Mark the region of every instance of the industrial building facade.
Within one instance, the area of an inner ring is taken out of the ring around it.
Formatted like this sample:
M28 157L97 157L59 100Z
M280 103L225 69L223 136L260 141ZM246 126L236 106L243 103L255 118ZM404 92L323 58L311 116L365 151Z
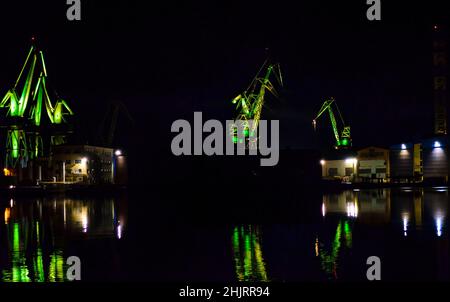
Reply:
M326 180L337 180L345 182L388 182L389 178L390 165L389 150L384 148L371 146L358 150L357 153L348 151L342 152L338 152L332 155L326 156L321 160L322 172L322 178Z
M401 143L390 147L390 175L391 181L398 182L405 180L412 181L414 176L414 144L410 143Z
M363 148L357 152L358 168L358 172L357 174L360 181L373 181L386 182L388 178L390 169L389 150L383 148L371 146L372 147Z
M100 183L113 183L114 175L113 159L114 153L113 149L101 147L85 145L61 145L54 148L51 160L51 165L54 177L56 177L58 181L67 182Z
M320 163L322 167L322 178L326 180L339 180L345 182L352 182L356 180L357 170L357 160L356 153L352 152L334 152L326 156Z
M448 154L448 139L445 135L421 140L414 143L404 143L391 146L390 150L391 172L391 181L437 182L448 182L449 167Z
M422 143L423 175L424 181L435 181L448 182L449 169L448 152L448 143L447 138L442 137L438 139L428 139L423 141Z
M321 160L322 170L322 178L326 180L335 180L355 182L412 183L448 183L450 170L448 139L446 136L437 136L414 142L392 145L389 149L373 146L361 149L353 156L346 153L339 158L337 156L329 157L325 157Z

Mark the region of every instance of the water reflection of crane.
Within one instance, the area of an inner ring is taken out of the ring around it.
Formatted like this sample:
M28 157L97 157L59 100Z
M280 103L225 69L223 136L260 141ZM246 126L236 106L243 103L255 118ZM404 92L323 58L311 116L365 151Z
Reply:
M321 269L329 276L335 279L338 279L338 268L339 258L342 253L343 247L347 249L352 248L353 242L352 230L355 219L363 223L375 224L382 223L386 223L390 221L391 208L390 207L390 194L388 190L370 190L362 191L356 190L354 191L345 191L338 194L326 194L323 196L322 211L322 216L332 218L332 221L337 218L337 225L334 232L334 236L330 238L327 234L319 234L316 239L314 247L315 249L315 254L320 260Z
M78 238L79 236L91 238L122 238L126 220L126 209L121 202L115 203L114 199L98 200L93 201L65 199L61 200L52 200L48 199L22 202L15 202L12 198L8 205L2 206L0 209L3 213L0 218L0 280L8 282L58 282L65 281L66 264L64 250L68 238Z
M269 281L266 270L266 265L262 254L261 239L261 231L259 226L247 225L249 226L236 226L233 230L232 243L235 265L236 276L239 281L258 281L262 282Z
M323 196L322 213L326 225L333 224L333 231L331 236L326 232L320 232L317 236L314 244L315 254L320 261L321 268L329 277L338 278L340 259L344 259L343 254L344 247L351 248L353 239L352 233L353 221L357 220L359 225L382 225L393 224L399 235L406 237L417 236L417 232L428 233L433 232L432 236L439 237L438 243L437 254L435 259L439 264L439 275L447 280L449 268L448 261L448 234L446 234L446 223L448 215L448 187L437 187L428 189L406 187L397 189L393 189L354 191L345 191L338 194L328 194Z
M336 279L338 278L337 270L338 268L338 261L342 246L344 242L344 246L349 249L352 247L352 229L351 222L345 219L340 219L337 226L333 239L330 245L327 245L320 241L319 235L316 239L315 244L315 251L316 257L319 257L322 270L328 275L329 275Z
M6 239L8 244L7 255L7 261L8 265L1 267L0 276L2 281L7 282L57 282L64 281L65 275L64 273L66 268L63 258L63 252L60 248L54 247L49 248L46 236L43 234L49 234L52 236L51 230L44 230L44 227L37 221L30 221L26 219L20 221L7 222L5 226Z

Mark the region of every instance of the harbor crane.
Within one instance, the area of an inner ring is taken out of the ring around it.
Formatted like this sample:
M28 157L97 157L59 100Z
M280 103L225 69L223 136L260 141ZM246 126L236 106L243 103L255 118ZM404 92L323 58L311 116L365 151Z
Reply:
M134 126L135 124L134 120L128 110L124 103L116 100L109 103L103 119L98 129L97 136L98 143L107 147L112 147L114 143L114 137L118 121L119 115L121 113L126 117L130 124L130 125Z
M51 127L51 145L63 144L66 140L66 131L64 129L68 123L67 116L75 115L66 101L58 96L54 91L49 90L47 70L43 53L36 45L36 41L33 36L32 44L25 61L14 84L0 101L0 108L7 108L6 117L6 135L7 139L5 151L6 151L5 167L14 169L21 165L22 168L26 167L28 160L38 158L43 156L44 145L41 132ZM48 118L47 125L43 125L43 118L46 114Z
M270 80L272 76L275 76L281 87L283 85L282 80L281 72L279 64L270 64L268 59L266 60L246 90L237 96L232 100L232 104L235 104L238 112L236 119L244 122L244 137L246 141L252 138L258 126L265 101L266 91L268 91L278 98L278 94L274 86ZM234 143L238 143L237 129L231 129ZM249 141L250 144L254 145L257 141ZM249 121L254 121L251 125Z
M351 147L352 142L351 137L350 126L346 125L343 118L338 106L334 98L330 98L324 102L316 117L314 118L313 123L314 130L316 130L317 120L326 112L328 112L331 123L332 128L336 141L335 148L338 149ZM333 111L333 107L338 112L339 120L342 126L342 130L343 131L339 132L338 125Z

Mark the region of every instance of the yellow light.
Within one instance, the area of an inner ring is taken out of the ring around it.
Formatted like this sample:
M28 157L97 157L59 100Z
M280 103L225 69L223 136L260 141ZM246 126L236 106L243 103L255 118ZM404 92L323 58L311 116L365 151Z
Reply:
M325 163L325 160L320 160L320 164L323 165L325 165L326 161Z
M316 238L315 245L315 254L317 258L319 255L319 243L318 238Z
M3 169L4 176L12 176L12 171L6 168Z
M5 224L8 224L10 217L10 210L9 208L5 208L4 217Z

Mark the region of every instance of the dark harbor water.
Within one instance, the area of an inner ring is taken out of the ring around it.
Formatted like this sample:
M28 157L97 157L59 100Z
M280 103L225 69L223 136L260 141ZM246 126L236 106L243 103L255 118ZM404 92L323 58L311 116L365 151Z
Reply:
M158 203L158 197L71 198L67 197L2 199L0 206L0 280L5 282L66 281L66 258L77 255L81 260L82 280L87 281L283 281L345 281L366 280L366 258L377 255L381 260L382 280L391 281L415 280L419 281L450 280L448 216L449 198L447 187L423 189L411 188L350 191L320 195L313 197L298 197L295 204L274 212L278 218L273 221L267 220L262 223L244 222L235 223L210 220L185 219L190 213L179 209L177 202ZM285 222L281 221L284 214L291 218ZM271 207L277 208L277 201Z

